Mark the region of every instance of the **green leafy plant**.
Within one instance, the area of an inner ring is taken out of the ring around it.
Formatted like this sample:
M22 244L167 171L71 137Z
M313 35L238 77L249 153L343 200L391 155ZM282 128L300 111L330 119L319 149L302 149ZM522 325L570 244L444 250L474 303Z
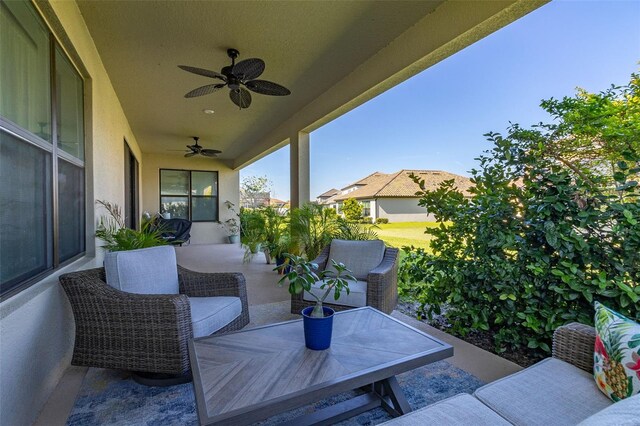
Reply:
M242 208L240 211L241 229L241 242L245 247L244 262L247 263L251 261L252 255L260 251L264 238L265 220L258 210Z
M362 217L363 209L363 205L353 198L349 198L343 202L342 207L342 212L347 220L354 221L358 221Z
M389 219L387 218L377 218L376 220L376 224L387 224L389 223Z
M322 304L331 293L336 301L343 290L349 295L349 281L356 281L344 264L331 260L332 269L328 269L318 272L318 265L303 258L303 257L290 254L284 254L290 266L290 271L279 280L278 285L282 286L288 280L290 294L298 294L306 290L317 301L310 316L316 318L320 318L324 317L324 313ZM324 281L320 288L325 292L319 297L310 291L313 285L319 281Z
M288 247L289 241L283 242L283 240L287 231L287 216L280 214L278 210L270 206L258 210L264 219L264 225L263 238L264 242L263 247L267 259L267 263L270 263L270 258L282 255L285 243Z
M334 237L346 240L373 240L378 239L378 236L374 229L379 228L374 225L368 226L349 221L341 218L337 218L338 230Z
M239 235L240 231L240 216L239 212L235 209L235 204L227 200L224 203L227 208L233 215L233 217L228 219L223 222L220 221L218 222L225 230L228 236Z
M96 231L96 237L103 241L102 247L109 251L120 251L131 250L166 245L167 243L162 237L162 230L153 226L152 220L143 220L140 231L132 229L126 227L120 208L117 204L101 200L96 200L96 204L103 207L109 215L101 216Z
M329 244L339 231L337 216L333 209L314 204L306 204L302 207L291 211L290 218L290 232L293 251L302 254L308 259L313 259L317 257L325 246Z
M435 216L440 226L425 230L433 237L429 245L433 253L408 248L399 273L405 291L418 299L427 315L440 314L443 306L454 333L464 335L475 329L492 333L498 352L514 347L526 347L541 353L549 353L553 330L571 321L593 323L593 302L597 300L627 316L638 319L640 314L640 194L637 177L640 172L640 79L634 73L629 84L592 95L581 90L575 97L541 102L554 120L551 124L538 124L529 130L513 124L505 136L495 133L486 134L494 147L478 158L479 168L471 172L474 185L471 199L465 198L450 180L431 192L424 189L424 182L414 178L422 187L420 204Z

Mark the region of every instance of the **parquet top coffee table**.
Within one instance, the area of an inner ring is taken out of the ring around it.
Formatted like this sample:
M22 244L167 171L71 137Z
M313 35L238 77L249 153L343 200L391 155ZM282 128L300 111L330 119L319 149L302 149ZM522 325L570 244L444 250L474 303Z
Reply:
M322 351L309 350L304 345L302 319L250 329L224 335L195 339L190 342L190 357L199 419L201 424L246 425L341 392L366 387L367 392L355 398L290 421L294 425L331 424L379 406L383 407L396 417L411 410L394 376L453 355L453 347L370 307L335 313L332 343L329 349Z

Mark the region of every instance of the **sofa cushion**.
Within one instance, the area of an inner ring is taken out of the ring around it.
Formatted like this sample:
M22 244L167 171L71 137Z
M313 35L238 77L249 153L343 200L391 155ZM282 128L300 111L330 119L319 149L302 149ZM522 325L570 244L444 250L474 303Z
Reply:
M221 329L239 316L242 311L242 304L240 298L236 297L189 297L191 311L193 334L193 338L208 336Z
M547 358L531 367L479 388L474 394L478 399L514 425L574 425L612 404L611 401L599 391L590 374L566 362L553 358Z
M366 280L369 272L374 269L381 263L384 256L385 248L384 242L380 240L364 241L351 241L335 239L330 244L329 258L326 268L328 270L334 270L331 264L331 258L339 263L343 263L351 272L354 277L359 280Z
M640 393L640 324L610 309L595 301L595 324L596 334L594 360L594 375L596 383L601 391L615 402L633 395Z
M460 394L453 397L440 401L418 410L396 418L382 425L395 426L454 425L469 425L480 426L485 425L489 426L510 425L508 422L475 398L467 394Z
M342 291L338 300L335 300L333 292L331 292L325 301L327 303L336 304L344 306L357 307L362 307L367 306L367 281L348 281L349 285L349 295L346 291ZM323 281L317 281L312 287L310 291L318 297L322 297L327 289L319 288L323 285ZM317 300L306 291L304 291L303 300L315 302Z
M581 422L578 426L640 426L640 394L630 397L613 404L601 411L593 415Z
M161 246L149 248L127 251L110 252L106 254L104 262L107 284L121 291L142 294L179 294L179 287L175 249L171 246Z

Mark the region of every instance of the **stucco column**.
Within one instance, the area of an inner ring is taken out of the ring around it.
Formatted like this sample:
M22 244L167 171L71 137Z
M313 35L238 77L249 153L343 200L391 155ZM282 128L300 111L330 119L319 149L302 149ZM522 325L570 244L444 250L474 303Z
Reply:
M310 174L309 141L309 133L303 132L298 132L290 137L290 202L291 208L296 208L301 206L310 201Z

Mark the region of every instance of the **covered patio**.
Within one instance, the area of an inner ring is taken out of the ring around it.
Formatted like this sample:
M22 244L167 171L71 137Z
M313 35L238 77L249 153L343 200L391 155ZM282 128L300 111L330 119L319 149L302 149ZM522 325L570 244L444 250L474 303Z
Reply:
M143 212L159 213L175 193L163 193L163 171L215 176L215 184L207 188L207 220L194 220L191 245L177 248L178 264L201 272L242 271L247 281L251 326L290 320L287 289L275 286L278 276L259 257L244 265L240 247L221 244L227 236L218 222L233 217L223 204L227 200L239 206L239 170L283 146L290 146L290 189L292 209L310 201L309 150L311 132L440 61L545 4L547 0L377 2L109 2L38 0L1 3L9 49L2 51L3 74L12 77L2 83L2 109L0 115L3 177L11 208L3 208L3 232L11 223L21 223L23 233L2 234L2 298L0 304L0 373L2 381L0 423L9 425L64 424L87 369L70 366L74 342L74 319L67 299L59 284L60 274L103 266L104 252L94 234L103 210L96 208L96 200L105 200L122 206L130 226L135 226ZM241 109L229 99L228 90L195 99L184 99L185 93L212 80L180 70L178 64L217 70L229 63L228 48L239 49L242 58L261 57L268 64L263 78L281 83L291 90L290 97L255 96L251 107ZM517 366L394 311L393 316L453 345L456 355L448 361L487 383L517 370ZM184 146L192 143L191 136L199 136L203 147L223 151L217 158L184 157ZM37 38L37 66L9 55L20 55L19 43L33 44ZM31 150L43 155L42 163L32 163L34 156ZM181 195L193 211L191 193ZM20 198L33 193L36 201ZM64 245L73 237L73 248ZM22 149L4 150L5 145ZM45 105L29 106L42 100Z
M200 272L242 272L246 279L251 321L247 328L298 319L302 316L290 313L290 297L286 287L280 287L276 284L280 277L273 269L275 265L266 265L262 252L256 254L250 263L243 262L244 250L237 245L225 244L214 244L210 245L193 245L176 248L179 265ZM392 312L392 317L429 334L453 346L454 356L447 359L448 363L476 377L484 383L489 383L521 370L521 367L505 359L477 347L397 311ZM65 425L72 409L88 368L71 366L66 371L34 424L44 426Z

